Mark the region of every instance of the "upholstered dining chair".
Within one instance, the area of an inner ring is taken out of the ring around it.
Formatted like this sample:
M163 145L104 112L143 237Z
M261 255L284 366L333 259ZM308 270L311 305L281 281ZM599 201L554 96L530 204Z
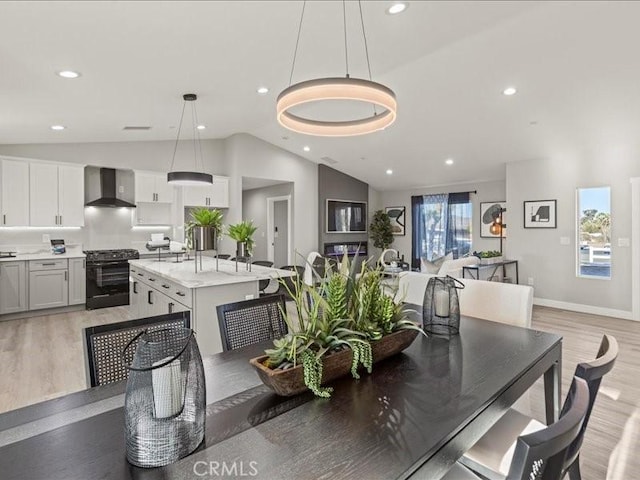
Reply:
M518 437L510 463L507 465L506 480L561 480L566 470L572 446L577 441L588 412L590 395L587 383L583 378L574 377L562 415L558 421L551 425L535 432ZM444 480L479 480L483 479L458 462L442 479ZM418 470L411 478L421 478Z
M217 306L217 313L221 336L223 350L228 351L257 343L264 340L280 338L289 332L282 313L287 311L284 297L280 295L272 295L254 299Z
M523 414L512 408L466 453L461 462L488 479L504 479L515 452L518 436L527 434L545 429L543 424ZM570 480L581 480L579 461L580 450L584 436L603 376L609 372L613 367L618 355L618 344L614 337L608 335L604 335L601 342L597 356L595 360L578 364L575 371L575 376L584 380L588 384L589 396L585 421L576 438L567 449L567 459L564 470L569 474ZM563 413L572 405L568 396L563 409Z
M128 343L142 331L181 327L190 328L190 312L186 311L139 319L84 328L84 350L87 368L87 384L93 387L128 379L128 371L123 364L121 355Z
M269 285L271 281L270 279L265 279L263 280L259 280L258 283L258 289L260 293L260 295L265 295L265 290ZM274 263L270 261L258 260L256 260L251 262L253 266L254 265L262 266L267 267L272 267Z

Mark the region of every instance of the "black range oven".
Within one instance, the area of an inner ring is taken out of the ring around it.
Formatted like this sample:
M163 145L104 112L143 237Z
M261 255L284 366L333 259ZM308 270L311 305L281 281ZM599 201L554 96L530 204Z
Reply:
M129 249L122 249L118 250L95 250L85 251L86 257L86 309L94 309L129 304L129 259L139 259L139 254L137 250Z

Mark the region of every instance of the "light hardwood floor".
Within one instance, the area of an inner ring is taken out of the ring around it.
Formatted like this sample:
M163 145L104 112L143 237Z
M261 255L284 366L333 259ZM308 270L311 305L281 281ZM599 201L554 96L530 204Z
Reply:
M581 463L584 480L632 480L640 478L640 458L637 454L640 448L640 374L637 367L640 362L640 323L540 307L534 307L533 327L563 335L563 393L567 391L577 362L594 358L603 332L615 336L620 346L620 354L614 370L603 381L582 447ZM0 413L86 388L82 332L83 327L127 320L126 306L100 310L84 311L19 320L0 322ZM544 422L542 384L540 380L532 390L531 402L534 416Z

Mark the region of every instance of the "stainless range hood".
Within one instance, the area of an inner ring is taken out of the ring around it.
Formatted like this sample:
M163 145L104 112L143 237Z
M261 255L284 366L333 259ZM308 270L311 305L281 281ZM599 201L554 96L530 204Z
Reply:
M85 167L85 199L91 199L87 201L84 206L116 208L125 207L136 208L135 204L123 198L124 195L118 195L118 185L123 182L117 182L117 173L120 173L118 180L127 180L127 174L131 173L131 179L130 183L132 184L133 172L108 168ZM133 188L125 188L121 186L122 190L132 192ZM99 177L99 187L96 183Z

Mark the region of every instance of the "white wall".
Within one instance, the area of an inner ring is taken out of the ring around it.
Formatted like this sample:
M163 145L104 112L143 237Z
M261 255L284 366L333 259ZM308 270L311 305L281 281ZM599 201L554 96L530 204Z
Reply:
M292 247L305 257L308 253L317 249L318 235L318 165L248 134L236 134L225 140L225 148L226 174L230 176L230 207L226 217L226 223L235 223L242 220L242 176L278 180L284 182L295 182L292 209L293 220ZM229 238L223 238L220 251L230 252L235 251L235 245ZM294 263L304 262L299 256L292 256Z
M618 238L631 238L631 192L630 177L640 176L640 163L635 152L619 150L604 152L585 152L573 155L564 154L552 159L512 163L507 165L507 201L512 210L520 212L517 216L510 215L508 223L508 257L520 260L520 279L523 284L530 277L534 279L535 297L555 302L592 306L612 310L611 314L629 317L625 313L631 311L631 248L618 246ZM576 277L576 252L577 222L576 188L597 186L611 186L612 246L612 276L610 280L580 278ZM523 229L523 201L543 199L557 199L557 229ZM569 237L572 245L566 246L560 244L560 237ZM608 313L591 308L591 313Z
M391 191L381 192L381 208L396 206L406 206L406 236L394 236L394 241L391 247L397 250L404 255L408 262L411 258L412 229L411 206L411 196L420 195L474 191L478 192L471 195L473 213L472 234L472 250L498 250L500 241L496 238L480 238L480 222L479 215L481 202L504 201L506 197L504 181L489 182L461 184L401 191ZM510 240L504 242L503 250L507 253ZM508 213L505 217L505 222L509 228L508 219ZM507 231L507 236L511 235Z
M255 244L253 254L254 260L268 260L268 252L267 245L268 241L267 222L267 198L274 197L291 195L293 199L294 188L294 184L290 183L286 183L267 187L242 191L242 218L248 220L253 220L254 224L257 228L256 232L254 236ZM225 253L234 253L232 252L222 252Z

